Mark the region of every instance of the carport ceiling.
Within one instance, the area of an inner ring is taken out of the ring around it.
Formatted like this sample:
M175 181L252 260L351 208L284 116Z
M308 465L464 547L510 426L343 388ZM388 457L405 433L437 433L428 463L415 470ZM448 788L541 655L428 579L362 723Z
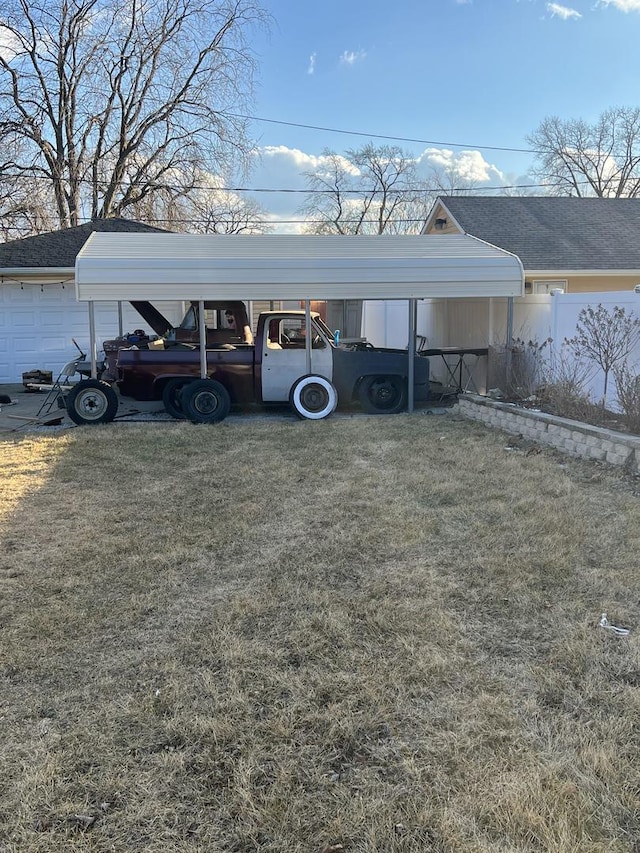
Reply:
M76 295L82 301L114 300L118 301L228 299L263 300L314 299L400 299L446 297L490 297L521 296L524 291L523 269L518 257L468 235L394 236L203 235L94 232L88 239L76 259Z

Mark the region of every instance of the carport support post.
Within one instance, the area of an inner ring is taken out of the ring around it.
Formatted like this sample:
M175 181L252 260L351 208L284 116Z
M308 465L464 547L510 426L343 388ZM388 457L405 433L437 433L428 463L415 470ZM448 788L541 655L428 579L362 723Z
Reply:
M91 376L93 379L97 379L97 359L96 344L95 321L94 301L88 301L89 319L90 345L91 372Z
M415 354L417 315L417 299L409 299L409 306L408 341L408 413L414 412L414 397L415 385L414 381L415 365Z
M123 311L122 302L118 301L117 305L118 309L118 319L119 337L122 338L123 336Z
M310 302L307 298L305 301L305 325L306 329L305 342L306 364L306 374L312 374L312 338L311 319Z
M207 379L207 366L206 343L205 300L199 300L199 309L198 313L199 323L199 338L200 360L200 379Z

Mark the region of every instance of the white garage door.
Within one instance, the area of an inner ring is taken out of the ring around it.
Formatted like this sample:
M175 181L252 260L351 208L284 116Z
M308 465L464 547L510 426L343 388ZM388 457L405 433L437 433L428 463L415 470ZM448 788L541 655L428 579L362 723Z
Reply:
M60 370L77 352L71 339L75 338L85 352L89 353L88 303L78 303L75 298L75 288L70 282L63 288L62 284L41 285L1 283L0 288L0 383L18 383L22 381L22 373L33 369L50 370L56 377ZM96 333L99 348L102 340L116 337L118 333L117 302L96 303ZM139 314L127 303L123 303L124 333L139 329L152 330ZM182 318L182 303L177 302L155 303L161 313L174 324Z

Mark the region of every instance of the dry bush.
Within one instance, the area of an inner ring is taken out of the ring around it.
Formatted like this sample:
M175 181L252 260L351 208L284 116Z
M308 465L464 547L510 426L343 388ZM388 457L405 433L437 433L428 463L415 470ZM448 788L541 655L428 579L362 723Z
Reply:
M631 432L640 433L640 376L625 363L615 368L614 373L618 402L622 410L625 425Z
M124 425L78 429L57 437L25 436L0 442L0 763L0 849L5 853L106 853L110 851L197 853L317 853L340 846L347 853L632 852L639 843L640 660L638 638L637 556L640 551L640 508L621 473L543 453L527 457L481 426L447 417L399 416L310 421L229 421L212 428L182 424ZM597 627L601 611L633 632L619 639Z
M511 375L509 385L509 395L522 400L536 395L539 388L549 381L549 369L550 349L552 342L551 338L541 342L530 340L526 343L523 339L515 338L512 345L511 368Z
M508 388L507 398L512 400L526 403L556 415L595 424L604 423L609 414L602 407L595 404L584 388L593 371L585 360L574 356L564 344L560 349L552 347L553 342L550 338L545 341L514 339L512 346L510 381L504 386Z

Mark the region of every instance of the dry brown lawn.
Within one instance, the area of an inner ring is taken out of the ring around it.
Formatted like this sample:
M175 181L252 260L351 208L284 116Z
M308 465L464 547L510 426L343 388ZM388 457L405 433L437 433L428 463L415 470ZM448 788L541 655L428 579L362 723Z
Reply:
M639 499L625 474L543 452L508 449L506 437L451 417L397 416L306 422L242 419L210 428L181 424L113 425L52 435L22 435L0 441L0 849L5 853L52 851L273 851L277 853L487 851L638 851L640 847ZM603 610L612 622L633 628L625 639L597 627Z

